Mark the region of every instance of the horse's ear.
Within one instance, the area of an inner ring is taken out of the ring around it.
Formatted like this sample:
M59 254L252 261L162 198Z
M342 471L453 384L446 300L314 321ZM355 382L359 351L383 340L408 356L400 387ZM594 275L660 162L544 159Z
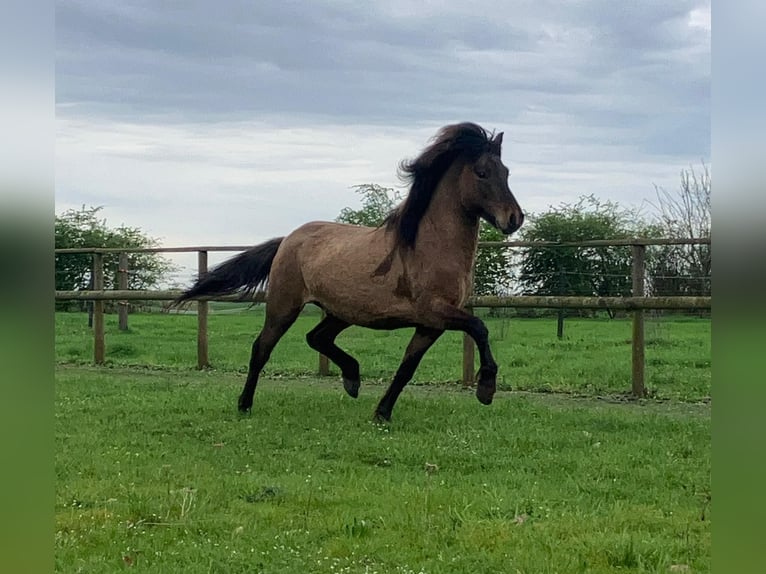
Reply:
M503 138L504 132L500 132L491 140L490 145L493 153L499 156L501 153L501 149Z

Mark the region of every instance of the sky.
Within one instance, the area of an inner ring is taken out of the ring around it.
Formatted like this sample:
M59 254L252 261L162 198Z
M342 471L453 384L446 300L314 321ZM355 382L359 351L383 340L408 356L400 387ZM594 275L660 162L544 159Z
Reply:
M286 233L310 220L333 220L344 206L359 207L353 186L369 183L401 188L396 169L400 161L417 155L442 125L471 120L489 129L504 132L503 159L510 169L510 185L523 210L534 213L587 194L629 206L645 207L656 198L655 187L678 188L680 170L710 163L711 6L709 0L618 2L612 0L472 2L402 1L167 1L60 0L56 2L56 213L82 206L101 206L108 224L138 226L165 245L249 245ZM183 268L194 266L193 256L173 257ZM231 254L210 255L213 263Z

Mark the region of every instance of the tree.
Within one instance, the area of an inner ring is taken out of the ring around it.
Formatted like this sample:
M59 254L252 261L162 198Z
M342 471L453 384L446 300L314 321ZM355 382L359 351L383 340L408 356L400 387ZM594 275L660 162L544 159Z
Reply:
M695 172L693 168L681 171L681 180L679 189L673 193L655 185L658 202L654 205L656 226L664 237L677 238L711 238L711 202L712 180L707 166L703 164L700 173ZM711 295L711 252L710 245L672 245L658 247L648 263L649 281L653 292L658 295Z
M355 186L355 191L362 196L362 209L355 210L348 207L344 208L335 220L339 222L374 227L381 226L386 217L403 198L397 190L370 183ZM474 270L474 293L481 295L492 295L500 294L507 289L510 281L509 264L506 252L500 249L479 249ZM502 241L505 236L498 230L482 220L480 228L479 239L483 241Z
M512 280L510 265L509 253L506 248L480 248L477 253L474 271L474 294L479 295L500 295L507 294ZM504 233L482 219L480 224L479 241L490 241L497 242L507 240Z
M377 184L371 183L354 186L355 191L362 196L362 209L354 210L348 207L341 210L340 215L336 218L338 222L370 227L377 227L381 225L388 214L396 207L397 203L403 199L400 193L392 188L386 188Z
M538 295L617 296L630 295L632 290L631 273L631 255L629 247L607 246L603 247L535 247L525 249L522 255L521 268L519 279L524 294ZM522 230L522 239L530 241L573 242L589 240L626 238L652 232L634 210L625 209L613 202L603 202L590 195L581 197L575 204L564 204L538 215L531 215L528 222Z
M102 207L83 207L78 210L70 209L55 217L55 248L81 248L92 247L115 248L149 248L158 246L158 240L148 236L139 228L122 225L115 228L108 227L105 220L98 217ZM153 253L128 253L128 289L149 289L159 284L175 267L171 262L159 254ZM88 254L55 254L55 286L57 290L81 290L90 288L92 269L92 256ZM117 282L118 264L118 253L104 255L104 281L106 290L113 288Z

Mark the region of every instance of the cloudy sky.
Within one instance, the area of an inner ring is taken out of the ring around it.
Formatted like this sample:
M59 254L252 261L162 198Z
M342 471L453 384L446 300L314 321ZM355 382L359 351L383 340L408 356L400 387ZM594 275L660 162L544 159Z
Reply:
M399 187L396 171L399 160L416 155L440 126L459 121L473 121L505 133L503 156L511 171L510 184L523 208L532 212L590 193L631 206L654 199L654 185L676 188L680 170L710 159L710 0L575 1L349 1L192 1L58 0L56 8L56 211L87 205L103 205L108 223L139 226L166 245L250 244L284 234L307 220L334 219L343 207L359 205L351 186L370 182Z

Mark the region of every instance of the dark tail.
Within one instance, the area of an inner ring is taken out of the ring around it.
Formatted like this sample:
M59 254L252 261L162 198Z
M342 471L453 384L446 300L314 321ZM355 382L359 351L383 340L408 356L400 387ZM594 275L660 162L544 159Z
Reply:
M176 305L193 298L200 296L210 296L230 294L242 291L244 295L252 294L265 284L268 278L273 261L280 245L284 237L273 239L250 249L226 261L199 277L193 286L176 299L172 305Z

